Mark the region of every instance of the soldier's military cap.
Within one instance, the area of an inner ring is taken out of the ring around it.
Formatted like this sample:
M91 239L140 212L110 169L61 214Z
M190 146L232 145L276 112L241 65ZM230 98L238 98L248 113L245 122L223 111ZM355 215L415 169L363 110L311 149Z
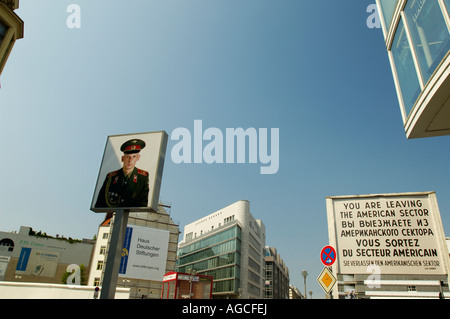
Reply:
M141 151L146 145L146 144L143 140L137 139L131 139L133 140L129 140L122 144L121 148L120 148L122 152L123 152L126 154L137 153Z

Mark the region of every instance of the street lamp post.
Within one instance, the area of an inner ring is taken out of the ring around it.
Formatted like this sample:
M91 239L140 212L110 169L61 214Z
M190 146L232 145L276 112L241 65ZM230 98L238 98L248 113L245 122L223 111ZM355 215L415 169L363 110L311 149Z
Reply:
M302 275L304 279L304 294L306 300L307 298L306 282L306 280L308 274L306 270L303 270L302 273Z
M189 269L188 274L189 272L189 299L192 299L192 281L195 279L196 271L197 270Z

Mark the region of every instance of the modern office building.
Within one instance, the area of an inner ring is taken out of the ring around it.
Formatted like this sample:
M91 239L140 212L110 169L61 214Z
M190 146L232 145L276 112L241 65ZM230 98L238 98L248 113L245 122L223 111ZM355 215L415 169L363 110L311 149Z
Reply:
M19 8L19 0L0 0L0 76L4 68L7 60L11 52L16 40L23 38L24 34L24 22L20 18L14 11Z
M163 274L154 280L147 279L138 275L129 277L125 274L120 274L117 283L117 288L130 288L130 299L160 299L163 279L165 273L175 270L177 246L179 233L179 226L173 221L168 212L169 206L160 204L159 203L158 212L130 212L128 219L128 227L138 226L151 232L165 231L169 232L168 241L167 256L164 269L159 270ZM90 270L89 275L88 285L93 286L101 287L107 257L114 219L113 214L107 214L104 221L100 224ZM152 248L153 243L145 243L142 240L142 244L138 244L140 249L139 254L143 255ZM149 262L145 267L151 269L154 265ZM161 255L167 253L158 251ZM129 250L130 255L132 250Z
M450 134L450 19L449 15L450 7L450 0L376 0L381 23L399 102L405 131L407 138L416 138L446 135Z
M276 248L272 247L266 246L264 252L265 250L265 292L264 299L289 299L290 293L289 291L290 287L289 270L281 257L277 252Z
M264 263L265 227L261 220L254 219L250 211L250 203L245 200L241 200L189 224L184 227L184 237L178 246L177 271L187 273L195 272L196 274L213 276L213 299L247 299L264 299Z

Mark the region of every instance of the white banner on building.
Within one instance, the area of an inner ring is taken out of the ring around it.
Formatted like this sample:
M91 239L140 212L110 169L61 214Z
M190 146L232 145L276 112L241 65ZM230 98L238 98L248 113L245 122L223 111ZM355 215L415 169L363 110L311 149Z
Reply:
M412 193L327 197L327 209L330 246L336 247L338 274L367 274L375 265L382 274L446 274L448 253L445 247L445 238L435 193L430 191L429 193Z
M123 246L121 262L119 270L119 276L129 278L147 280L162 281L163 277L166 272L166 267L169 237L169 231L133 225L128 225Z

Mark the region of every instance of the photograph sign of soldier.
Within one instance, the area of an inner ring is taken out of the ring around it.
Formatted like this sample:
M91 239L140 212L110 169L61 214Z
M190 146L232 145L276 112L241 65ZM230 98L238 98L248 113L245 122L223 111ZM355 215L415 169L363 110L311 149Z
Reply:
M167 135L164 131L156 132L122 135L109 136L106 145L94 194L91 206L91 210L95 212L106 212L115 211L119 209L126 209L132 211L157 210L165 154L167 143Z

